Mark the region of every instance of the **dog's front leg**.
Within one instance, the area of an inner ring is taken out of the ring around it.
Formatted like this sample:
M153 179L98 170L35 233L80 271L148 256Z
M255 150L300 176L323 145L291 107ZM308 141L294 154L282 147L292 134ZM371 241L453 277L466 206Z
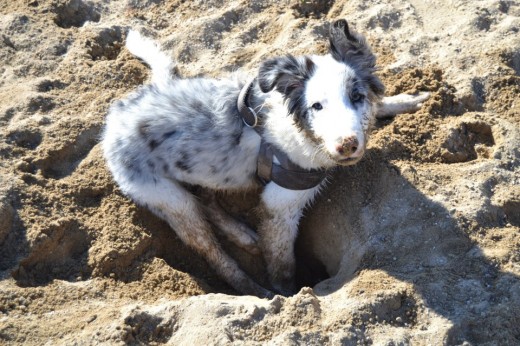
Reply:
M264 256L266 263L270 281L274 289L285 295L294 293L294 279L295 267L294 244L298 231L298 224L304 208L311 201L318 191L318 187L312 189L300 191L289 190L281 187L272 182L266 186L262 196L261 215L262 219L260 224L259 231L260 239L259 244Z
M430 93L426 92L422 92L417 95L401 94L396 95L392 96L383 97L378 106L376 117L379 118L384 118L394 116L398 114L405 113L411 113L416 111L420 109L425 101L430 97Z

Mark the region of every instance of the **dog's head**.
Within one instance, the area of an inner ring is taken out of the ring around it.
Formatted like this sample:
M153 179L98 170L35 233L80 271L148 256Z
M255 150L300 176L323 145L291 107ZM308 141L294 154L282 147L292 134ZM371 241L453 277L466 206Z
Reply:
M258 78L260 88L264 93L275 90L283 94L290 116L294 118L294 123L304 134L314 146L320 148L333 164L348 165L356 163L364 154L370 129L375 117L375 104L384 92L384 87L375 74L375 57L362 36L350 31L346 20L338 20L331 25L329 37L330 45L330 54L323 56L308 56L300 57L286 56L267 60L260 67Z

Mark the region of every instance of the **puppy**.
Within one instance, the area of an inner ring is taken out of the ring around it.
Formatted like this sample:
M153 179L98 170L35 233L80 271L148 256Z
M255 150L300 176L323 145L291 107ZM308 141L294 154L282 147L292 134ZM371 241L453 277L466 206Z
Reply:
M152 68L152 81L124 99L113 104L108 113L102 144L108 166L121 190L137 203L146 207L169 224L182 241L202 255L224 280L239 292L269 298L275 293L292 294L295 268L294 245L302 212L323 186L327 171L335 167L353 165L361 159L366 150L369 132L378 114L415 111L428 96L399 95L392 98L383 98L384 86L374 73L376 59L362 36L350 30L345 20L338 20L329 27L330 53L324 56L278 57L263 61L255 78L248 81L241 78L215 79L202 78L182 79L172 75L173 64L154 42L133 31L127 36L127 48ZM259 209L262 217L257 232L227 215L212 197L204 205L189 192L190 187L199 186L209 191L235 191L255 188L263 184ZM251 279L222 248L213 233L209 222L215 225L233 242L251 253L263 255L272 287L264 288Z

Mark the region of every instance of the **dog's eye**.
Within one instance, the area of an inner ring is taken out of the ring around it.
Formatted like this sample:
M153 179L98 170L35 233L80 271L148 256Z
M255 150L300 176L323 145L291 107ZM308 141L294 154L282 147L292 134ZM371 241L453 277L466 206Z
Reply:
M315 102L312 106L313 109L318 110L322 110L323 108L322 104L318 102L316 104Z
M351 93L350 98L352 103L358 103L363 101L365 96L362 94L358 92L360 91L355 90Z

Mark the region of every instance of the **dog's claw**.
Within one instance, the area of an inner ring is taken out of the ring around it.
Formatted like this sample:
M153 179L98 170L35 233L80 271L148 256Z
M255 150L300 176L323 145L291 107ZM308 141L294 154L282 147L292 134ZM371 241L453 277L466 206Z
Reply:
M423 106L423 102L430 98L430 93L428 92L422 92L415 96L415 102L417 102L416 106L418 110L419 109Z
M261 251L257 244L257 241L253 241L253 242L246 244L242 244L242 248L249 253L253 255L260 255L261 253Z

